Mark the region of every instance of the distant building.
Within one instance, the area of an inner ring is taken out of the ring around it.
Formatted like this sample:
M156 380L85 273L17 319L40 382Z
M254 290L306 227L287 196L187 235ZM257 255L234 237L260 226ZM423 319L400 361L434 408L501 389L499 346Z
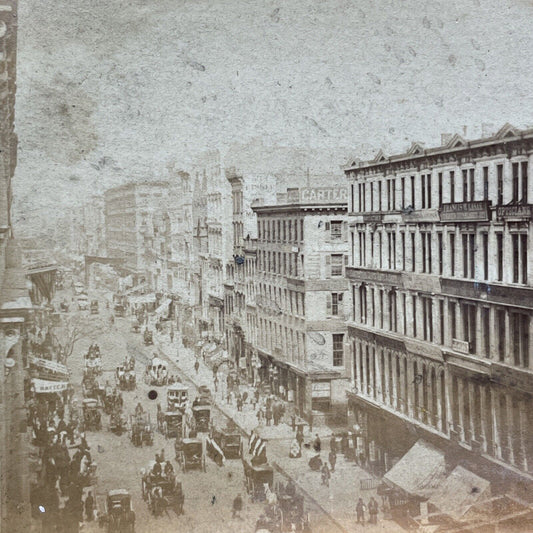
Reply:
M292 402L302 417L326 417L331 414L342 414L346 404L345 390L349 368L344 351L346 332L345 318L348 283L345 277L345 266L348 260L347 199L347 187L331 187L288 189L286 194L278 196L277 205L252 205L258 224L255 306L257 310L256 331L256 349L260 378L270 384L273 392Z
M498 480L500 486L522 487L525 497L533 479L533 257L532 229L533 209L533 182L531 175L533 152L533 130L519 131L508 124L493 136L469 142L458 135L445 138L446 145L428 150L414 142L409 152L388 157L380 152L374 160L352 166L345 171L350 187L350 266L346 269L353 303L348 323L348 334L352 355L352 390L348 393L352 423L358 428L358 447L378 473L384 473L422 436L487 479Z
M154 230L150 226L150 221L155 213L160 213L165 209L168 198L169 182L139 182L137 183L130 183L107 190L104 195L105 209L105 232L107 257L110 258L123 260L123 268L138 280L146 276L145 240L149 232Z

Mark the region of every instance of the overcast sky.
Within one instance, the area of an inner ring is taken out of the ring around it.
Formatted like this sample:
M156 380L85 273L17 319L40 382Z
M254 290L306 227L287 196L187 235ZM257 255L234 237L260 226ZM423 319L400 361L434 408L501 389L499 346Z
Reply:
M131 177L162 175L169 160L186 167L194 153L260 138L267 144L341 150L348 157L370 158L382 147L386 154L405 150L413 140L436 146L442 132L461 132L465 124L469 129L467 137L476 137L483 122L499 127L506 122L522 127L533 122L533 6L526 0L476 0L423 2L419 0L292 0L288 2L261 0L26 0L20 2L16 126L20 144L14 191L16 199L15 224L39 219Z

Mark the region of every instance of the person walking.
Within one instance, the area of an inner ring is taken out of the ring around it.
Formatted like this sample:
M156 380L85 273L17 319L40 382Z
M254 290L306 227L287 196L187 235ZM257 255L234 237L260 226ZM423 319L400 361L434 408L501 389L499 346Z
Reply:
M320 453L321 449L321 442L320 438L318 434L315 434L315 438L313 444L313 449L314 449L316 453Z
M372 524L377 524L378 507L378 503L373 496L371 498L368 505L369 517L369 522Z
M336 454L337 452L337 445L336 438L334 434L332 434L330 440L330 451L331 451Z
M331 477L331 474L328 466L327 463L324 463L322 469L321 473L322 475L322 484L328 486L329 488L329 481Z
M197 375L198 375L198 373L200 365L198 360L196 360L194 364L194 368Z
M215 393L219 392L218 391L218 379L216 375L215 374L214 381L213 379Z
M363 501L362 498L359 498L356 507L357 524L358 523L364 524L365 523L365 519L364 514L367 509L366 506Z
M265 411L266 425L269 426L271 425L272 413L271 407L267 404Z
M91 491L89 491L84 503L86 519L89 522L93 520L94 516L94 506L95 508L94 499Z
M243 501L241 496L239 493L233 501L232 513L232 517L234 520L237 516L240 520L241 518L240 513L241 513L243 505Z
M336 454L334 451L330 451L328 457L331 468L331 473L335 472L336 458Z

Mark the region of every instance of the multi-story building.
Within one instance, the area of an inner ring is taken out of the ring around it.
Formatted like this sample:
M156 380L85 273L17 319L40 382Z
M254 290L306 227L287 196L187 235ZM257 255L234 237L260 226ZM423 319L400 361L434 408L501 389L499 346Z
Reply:
M102 196L93 195L89 201L83 205L81 210L82 224L80 237L81 249L85 255L98 256L105 256L105 228L104 199Z
M226 177L231 186L231 211L232 215L231 224L232 245L233 257L226 265L226 272L224 300L224 310L225 336L229 354L249 379L253 379L253 374L250 351L246 349L246 344L252 335L247 318L247 304L255 305L253 297L248 301L246 291L248 270L251 258L247 257L245 243L257 242L257 216L252 210L252 203L258 199L267 204L274 203L277 179L272 175L264 175L259 178L250 176L244 177L232 168L226 170Z
M456 134L443 146L427 149L415 143L407 153L387 157L381 152L371 162L355 164L345 170L350 186L350 266L346 269L351 288L352 308L348 323L348 336L352 354L352 390L348 393L351 417L358 434L358 447L378 471L384 472L421 437L433 443L457 462L464 461L484 477L528 488L533 478L533 342L533 250L532 246L533 182L530 178L533 155L533 130L519 131L507 124L495 136L468 141Z
M258 230L257 249L257 272L255 302L257 308L256 337L257 356L261 364L260 377L270 383L273 392L292 402L301 416L309 417L341 412L346 405L345 387L348 368L344 354L346 328L344 317L347 306L347 281L344 275L348 256L347 221L347 188L333 187L288 189L286 195L279 195L277 205L252 205L257 217Z
M23 393L26 362L23 341L32 305L28 295L27 284L20 251L14 239L11 216L12 196L12 182L17 161L17 137L14 130L15 97L16 89L17 0L0 0L0 350L1 354L0 405L0 532L16 532L29 530L30 524L29 466L29 433L26 428L25 398Z
M107 190L104 195L105 203L105 225L106 249L108 258L123 260L123 267L138 280L145 277L145 232L149 231L149 219L154 213L161 212L167 202L169 186L168 182L140 182L136 183L129 183Z

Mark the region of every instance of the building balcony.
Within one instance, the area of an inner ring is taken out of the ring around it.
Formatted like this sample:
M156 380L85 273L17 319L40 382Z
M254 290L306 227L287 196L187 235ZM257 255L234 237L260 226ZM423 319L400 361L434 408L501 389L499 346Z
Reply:
M533 300L533 288L529 287L504 284L497 284L464 279L445 278L441 278L441 290L443 294L463 298L478 300L509 305L522 306L530 308Z
M462 202L446 203L442 204L440 212L440 220L443 222L483 222L490 221L491 217L491 212L490 208L491 202L485 200L483 201Z

